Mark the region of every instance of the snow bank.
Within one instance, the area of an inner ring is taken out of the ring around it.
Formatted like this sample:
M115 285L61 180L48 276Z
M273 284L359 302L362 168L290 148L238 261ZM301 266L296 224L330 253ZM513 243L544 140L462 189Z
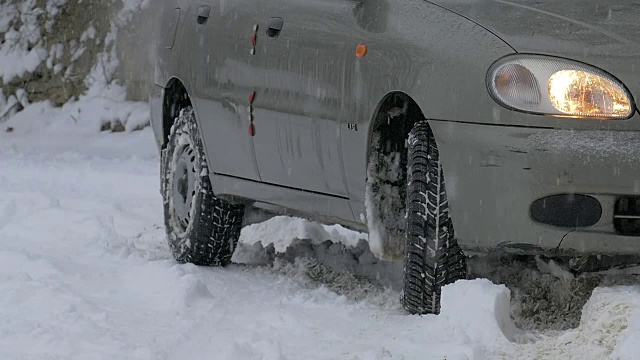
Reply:
M0 42L0 80L6 84L19 77L23 77L27 73L32 73L47 59L48 53L42 43L41 32L51 30L51 26L60 11L60 7L66 2L65 0L49 1L45 9L39 8L36 0L28 0L16 2L8 0L0 4L0 32L3 36L3 41ZM42 29L40 18L44 18L45 29Z
M55 107L50 101L45 101L26 105L23 110L17 113L3 123L3 131L10 128L12 134L23 134L27 133L70 134L83 135L94 134L105 130L129 132L142 129L149 124L149 109L146 103L126 101L126 89L118 85L110 85L103 88L94 88L85 95L81 95L78 101L69 102L60 107Z
M0 4L0 76L0 122L33 105L31 113L54 107L67 107L60 112L75 122L90 122L81 126L91 127L95 133L100 130L132 131L149 125L149 112L142 106L128 101L127 85L117 78L122 75L117 43L118 37L122 29L129 25L134 15L150 4L149 0L119 0L112 2L93 0L8 0ZM2 130L17 128L15 122ZM147 71L137 71L143 75ZM25 128L34 124L24 124ZM128 58L141 57L137 55Z

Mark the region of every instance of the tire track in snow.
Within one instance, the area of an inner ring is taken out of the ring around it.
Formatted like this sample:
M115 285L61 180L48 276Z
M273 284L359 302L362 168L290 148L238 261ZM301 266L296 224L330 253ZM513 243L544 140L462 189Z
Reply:
M17 204L14 199L12 199L2 207L2 211L0 213L0 231L1 231L10 223L11 223L14 217L17 210Z

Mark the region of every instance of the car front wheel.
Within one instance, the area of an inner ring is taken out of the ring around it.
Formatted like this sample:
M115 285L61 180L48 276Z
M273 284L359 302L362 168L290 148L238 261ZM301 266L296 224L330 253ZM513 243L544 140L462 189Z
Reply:
M413 314L438 314L440 310L441 288L445 285L466 278L466 258L455 240L452 222L450 217L443 170L434 136L427 122L423 121L416 124L410 134L408 144L409 152L408 156L407 215L404 278L404 288L402 302L405 309Z

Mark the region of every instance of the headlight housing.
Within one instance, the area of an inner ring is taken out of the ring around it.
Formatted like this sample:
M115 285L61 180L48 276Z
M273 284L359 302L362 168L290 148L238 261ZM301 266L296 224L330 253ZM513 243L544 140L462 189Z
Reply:
M530 113L563 117L605 120L627 119L633 116L635 109L631 94L622 83L609 74L599 69L581 63L563 59L538 55L513 55L504 58L493 64L489 70L487 78L487 85L491 95L498 104L510 109Z

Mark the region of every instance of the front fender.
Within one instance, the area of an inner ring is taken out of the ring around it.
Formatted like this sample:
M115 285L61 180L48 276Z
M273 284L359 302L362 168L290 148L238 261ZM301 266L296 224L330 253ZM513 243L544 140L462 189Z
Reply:
M364 218L365 183L372 129L382 102L391 93L397 92L406 94L416 102L426 118L441 119L465 122L495 122L501 120L494 115L501 111L486 89L486 75L490 66L501 57L515 53L511 47L492 33L465 18L433 4L418 0L391 3L389 24L385 32L376 34L374 46L369 46L370 53L353 68L354 104L350 108L351 113L348 117L356 122L358 131L351 131L345 123L342 134L345 169L354 215L358 218Z

